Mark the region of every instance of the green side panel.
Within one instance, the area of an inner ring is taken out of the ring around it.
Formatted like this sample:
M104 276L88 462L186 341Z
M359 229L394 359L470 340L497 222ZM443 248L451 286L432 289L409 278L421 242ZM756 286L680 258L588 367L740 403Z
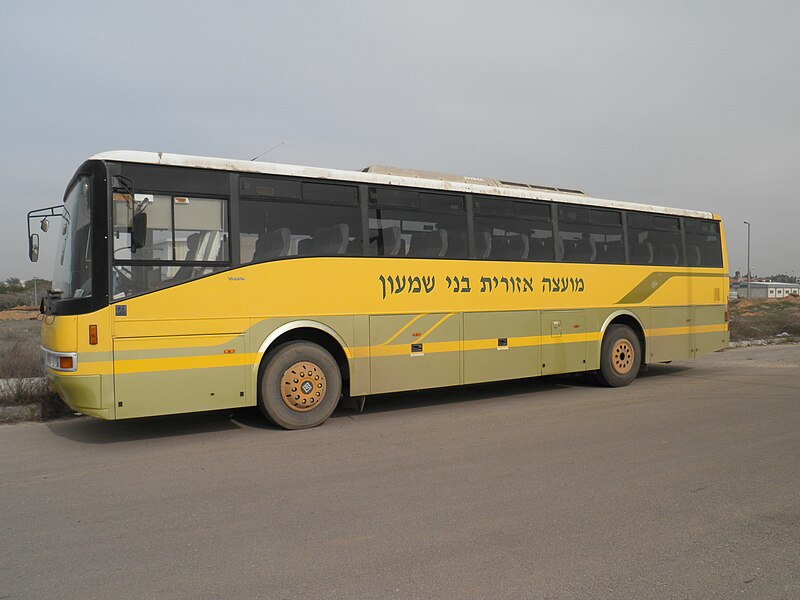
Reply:
M713 332L696 332L694 335L694 341L695 355L711 352L727 347L729 342L729 333L727 329L723 331ZM725 323L726 306L722 305L713 305L709 306L698 306L694 307L694 324L697 328L710 325L720 325Z
M106 416L101 418L114 419L116 418L114 395L114 378L113 374L101 375L102 401L102 409L105 413Z
M350 359L350 392L351 396L358 396L365 395L370 393L370 364L369 355L355 357ZM356 348L368 348L370 341L370 336L369 317L365 315L354 316L353 325L353 335L354 339L353 346Z
M708 305L704 306L694 306L694 325L699 327L713 325L721 325L725 323L726 305Z
M586 367L586 312L581 309L571 311L541 311L541 333L542 337L541 356L541 375L584 371Z
M218 367L126 373L115 373L114 380L116 418L120 419L144 416L194 412L244 406L248 404L245 394L248 384L249 365ZM189 346L195 350L199 347L214 347L220 336L181 336L173 338L176 347L186 343L187 337L196 338ZM241 335L227 342L225 346L243 354L245 350L245 336ZM114 342L115 353L130 351L135 340L119 339ZM168 347L171 338L161 338Z
M700 333L694 335L695 351L695 356L707 353L714 352L727 347L729 343L729 332L724 332Z
M535 337L540 335L540 315L538 311L515 311L511 312L473 313L464 314L464 338L465 342L464 363L464 384L535 376L540 374L540 348L529 340L516 340L514 338ZM469 350L469 340L490 340L496 343L493 348ZM503 338L507 341L507 346L502 345Z
M389 315L369 316L371 355L370 359L371 381L371 394L457 385L461 383L461 359L459 349L461 338L462 317L458 313L445 319L447 313L434 313L423 317L406 327L416 315ZM435 345L444 342L453 347L443 351ZM422 344L422 352L412 352L412 344ZM395 355L381 356L381 352L387 350ZM393 337L405 327L402 333Z
M67 376L48 373L47 379L50 386L67 405L79 412L84 412L88 410L102 410L102 375L79 375Z
M585 370L594 370L599 369L601 339L596 340L587 340L585 346L585 362L584 366ZM586 309L586 333L598 332L609 312L608 310L602 311L598 309Z
M693 357L693 341L691 333L680 333L672 335L659 335L659 329L668 328L691 328L693 323L693 308L688 307L651 307L650 312L650 326L653 332L648 341L648 362L658 362L689 359Z

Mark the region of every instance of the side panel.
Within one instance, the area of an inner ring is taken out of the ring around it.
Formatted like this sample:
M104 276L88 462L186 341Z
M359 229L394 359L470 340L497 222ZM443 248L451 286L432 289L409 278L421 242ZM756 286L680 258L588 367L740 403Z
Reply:
M370 317L370 355L371 393L379 393L457 385L461 383L461 334L462 316L457 313L434 313L430 314L379 315Z
M471 313L464 314L464 383L473 383L535 376L540 374L540 351L538 340L540 333L540 315L538 311L521 311L517 312Z
M353 318L353 345L355 348L352 352L352 356L350 360L350 395L357 396L365 395L370 393L370 379L369 337L370 325L369 317L365 315L358 315Z
M650 328L648 334L648 362L655 362L688 359L694 356L694 347L692 335L693 317L693 308L685 305L680 307L654 307L650 309Z
M584 371L586 367L586 310L570 310L568 311L542 311L541 316L541 328L542 342L541 353L542 375Z
M696 355L716 351L727 346L729 342L729 333L726 329L720 330L720 324L725 322L725 318L726 306L717 305L715 306L698 306L694 307L694 346Z
M116 418L123 418L200 411L244 406L249 368L244 335L189 335L139 338L123 338L114 340L114 379Z

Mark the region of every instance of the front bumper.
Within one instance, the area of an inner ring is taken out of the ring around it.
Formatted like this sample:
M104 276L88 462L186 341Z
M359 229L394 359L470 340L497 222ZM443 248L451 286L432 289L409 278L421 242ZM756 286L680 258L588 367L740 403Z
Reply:
M113 418L109 410L102 407L102 375L70 375L48 370L46 377L49 387L66 403L75 411L100 418L109 419Z

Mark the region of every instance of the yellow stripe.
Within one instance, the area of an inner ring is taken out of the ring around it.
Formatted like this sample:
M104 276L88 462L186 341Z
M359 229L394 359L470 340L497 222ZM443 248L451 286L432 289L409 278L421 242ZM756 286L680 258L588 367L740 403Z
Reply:
M421 318L428 315L425 313L416 316L412 319L387 340L381 344L381 346L390 344L394 340L413 324L415 322Z
M374 347L371 356L376 357L398 356L410 354L410 346L403 344L394 344L396 345ZM447 341L445 342L430 342L425 345L424 349L425 353L455 352L460 350L461 341Z
M165 359L139 359L120 361L115 365L115 374L123 374L147 372L213 368L244 366L249 366L250 362L246 360L246 355L200 356L194 356Z
M723 332L727 331L727 324L718 324L698 326L690 327L692 326L653 328L646 330L646 335L649 337L674 336L679 335L688 335L692 333L710 333Z
M438 327L446 320L453 316L456 313L449 313L443 317L436 323L432 327L416 340L416 344L420 342Z

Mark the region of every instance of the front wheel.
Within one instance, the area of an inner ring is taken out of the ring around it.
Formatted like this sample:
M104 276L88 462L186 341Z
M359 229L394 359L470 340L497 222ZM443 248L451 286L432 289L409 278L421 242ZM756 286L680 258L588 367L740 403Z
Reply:
M319 345L308 342L297 341L282 345L272 351L266 356L260 384L259 407L263 414L277 425L286 429L303 429L317 426L324 422L336 408L341 392L342 380L338 365L329 352Z
M621 387L630 384L636 377L641 366L641 346L638 336L630 327L623 325L612 325L607 329L601 345L600 369L597 375L598 382L608 387Z

